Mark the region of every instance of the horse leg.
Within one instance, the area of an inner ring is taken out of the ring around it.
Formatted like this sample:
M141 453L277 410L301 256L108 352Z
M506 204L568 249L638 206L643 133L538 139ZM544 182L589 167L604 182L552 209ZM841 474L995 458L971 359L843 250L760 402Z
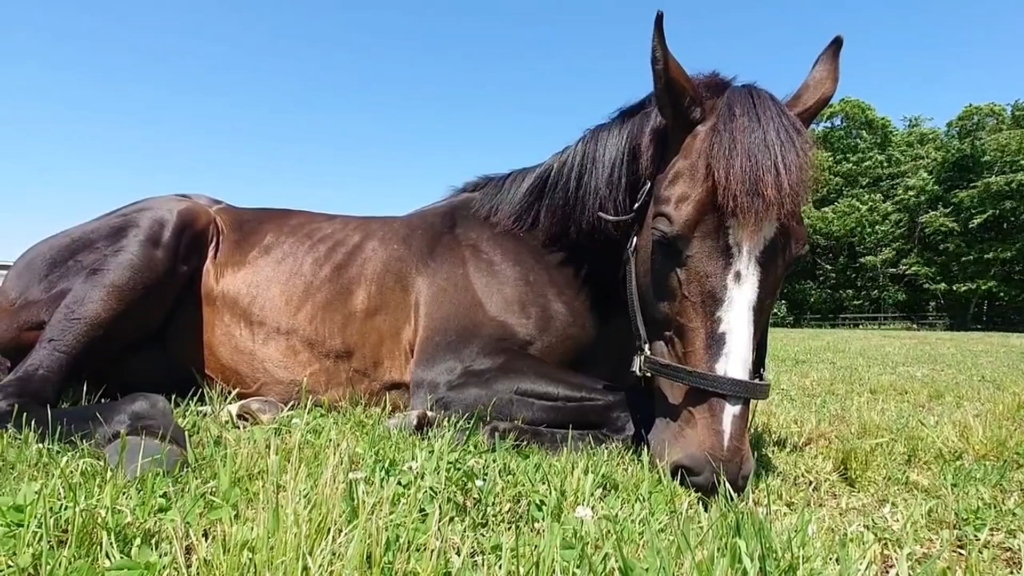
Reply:
M39 336L41 326L45 324L45 311L48 306L54 306L60 302L51 297L14 306L8 301L13 300L5 286L0 286L0 381L1 383L31 350Z
M122 467L131 476L150 468L175 469L187 451L186 433L175 421L169 400L157 394L134 393L112 402L67 408L53 408L71 381L99 363L116 360L119 354L158 329L171 312L176 297L188 280L199 270L205 257L209 214L195 207L179 205L175 210L155 210L142 214L139 222L107 251L108 256L79 277L70 278L66 296L54 310L30 352L0 385L0 427L40 429L44 438L93 443L105 449L110 465ZM163 458L153 458L155 452L170 454ZM123 443L117 441L122 434L128 437Z
M109 362L87 374L86 378L90 384L102 390L105 396L117 397L127 392L143 392L157 394L166 397L186 397L197 392L202 393L200 376L187 365L179 360L180 355L173 355L168 350L169 345L181 346L180 342L171 343L172 339L185 340L189 335L171 330L126 349L115 361ZM286 411L288 407L274 399L263 397L252 397L225 406L217 413L221 419L235 422L240 427L259 424L269 424ZM211 411L208 405L199 409L204 412Z
M558 367L526 352L515 350L482 352L460 353L459 363L449 356L418 361L413 373L411 410L392 419L412 429L425 430L442 418L454 414L485 414L489 422L482 431L489 443L499 438L514 438L553 450L560 450L575 442L597 444L624 441L633 437L634 428L627 402L626 391L603 381Z

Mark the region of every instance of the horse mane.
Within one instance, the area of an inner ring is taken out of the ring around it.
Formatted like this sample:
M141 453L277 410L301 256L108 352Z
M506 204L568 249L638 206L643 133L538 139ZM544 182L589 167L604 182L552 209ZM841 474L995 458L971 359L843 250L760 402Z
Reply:
M654 174L664 124L655 107L653 95L648 95L616 111L609 120L590 128L574 142L540 163L504 173L479 176L454 190L452 195L475 194L473 206L476 215L491 222L501 230L519 232L536 231L545 242L557 245L582 244L611 232L614 226L598 216L598 212L616 215L627 213L645 180Z
M624 229L599 217L598 212L619 216L629 212L645 180L654 180L664 161L665 125L657 111L652 92L617 111L608 120L587 130L579 139L541 163L503 173L482 175L454 189L449 197L473 193L473 209L476 215L507 231L537 233L546 244L564 247L579 246L619 236ZM752 84L739 85L715 71L691 77L706 102L718 101L719 121L715 125L709 157L710 170L720 185L720 200L726 208L744 216L764 208L779 212L801 204L790 192L806 188L801 176L804 164L810 164L799 125L773 95Z

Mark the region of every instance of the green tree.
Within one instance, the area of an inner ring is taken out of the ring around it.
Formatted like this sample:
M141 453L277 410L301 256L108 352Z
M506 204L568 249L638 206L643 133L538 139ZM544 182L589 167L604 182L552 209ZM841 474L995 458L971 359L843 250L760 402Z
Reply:
M1024 164L1024 104L1020 100L1008 106L993 103L967 106L943 128L935 127L928 118L916 116L901 119L899 126L879 113L868 103L848 96L828 106L812 129L817 143L815 191L805 213L812 253L793 273L781 296L788 315L798 320L805 315L879 312L912 314L942 311L959 327L1024 327Z
M943 150L935 169L936 179L943 192L943 199L925 219L934 247L933 257L940 272L936 288L946 310L959 327L1020 321L1019 307L1024 301L1024 227L1021 220L1024 215L1024 103L1018 101L1007 107L996 104L970 105L947 124L943 141Z

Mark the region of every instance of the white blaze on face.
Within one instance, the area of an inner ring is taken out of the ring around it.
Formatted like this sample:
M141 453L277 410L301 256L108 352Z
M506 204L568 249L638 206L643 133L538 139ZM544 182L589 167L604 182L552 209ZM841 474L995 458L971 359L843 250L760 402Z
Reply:
M760 274L758 259L762 251L775 232L776 222L768 222L761 229L739 235L734 222L730 226L730 243L732 251L732 261L727 278L727 286L722 307L717 315L720 321L719 332L725 337L722 353L715 366L716 374L745 379L749 378L753 359L754 337L754 309L759 290ZM728 396L723 416L722 427L724 436L723 447L728 446L735 418L739 415L743 405L743 399Z

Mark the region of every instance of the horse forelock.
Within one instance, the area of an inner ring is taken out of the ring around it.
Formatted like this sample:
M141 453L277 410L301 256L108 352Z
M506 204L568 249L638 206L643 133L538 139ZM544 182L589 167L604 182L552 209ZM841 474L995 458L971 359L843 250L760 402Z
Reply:
M717 114L709 135L707 157L720 209L748 227L755 227L767 221L788 222L797 218L809 195L812 160L812 146L808 133L782 102L769 92L753 84L732 85L717 102Z

